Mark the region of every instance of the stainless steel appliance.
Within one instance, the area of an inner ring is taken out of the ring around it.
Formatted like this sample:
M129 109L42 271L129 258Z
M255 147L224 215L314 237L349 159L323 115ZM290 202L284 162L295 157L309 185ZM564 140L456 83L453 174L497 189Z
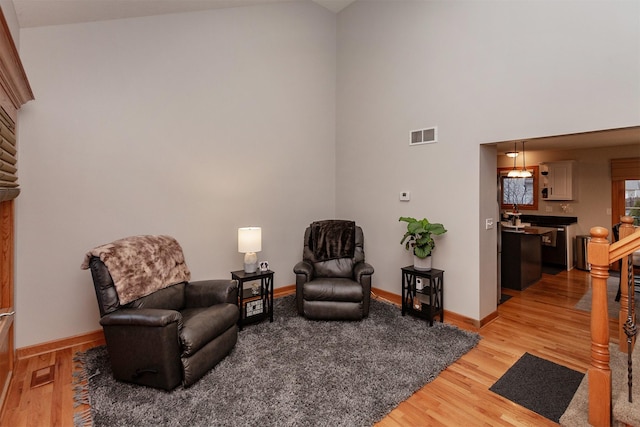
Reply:
M524 215L521 217L523 222L529 222L533 226L555 228L555 241L550 241L547 239L543 239L542 248L542 263L560 266L566 268L572 260L567 259L568 254L567 241L567 228L569 225L577 222L577 217L554 216L532 215Z
M549 264L561 265L565 267L567 266L567 236L566 226L554 226L556 233L556 238L554 243L547 240L543 240L542 245L542 263Z

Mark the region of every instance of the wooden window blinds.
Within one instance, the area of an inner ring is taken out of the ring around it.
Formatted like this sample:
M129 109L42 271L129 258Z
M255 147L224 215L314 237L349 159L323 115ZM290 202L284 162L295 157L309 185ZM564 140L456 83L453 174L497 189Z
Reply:
M626 158L622 159L611 159L611 177L612 181L623 180L640 180L640 158Z
M17 180L17 161L16 157L17 151L16 147L15 124L7 113L4 108L0 108L0 202L13 199L18 196L20 191Z

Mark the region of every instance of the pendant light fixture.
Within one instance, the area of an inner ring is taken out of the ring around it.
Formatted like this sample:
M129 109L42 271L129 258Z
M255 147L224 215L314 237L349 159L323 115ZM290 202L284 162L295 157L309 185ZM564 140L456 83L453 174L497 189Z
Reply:
M512 178L520 177L520 172L516 167L516 161L517 155L515 156L513 156L513 168L510 172L509 170L507 177ZM514 142L514 152L516 152L516 142Z
M522 169L518 170L516 166L516 159L517 155L516 148L517 142L514 142L514 150L515 156L513 156L514 162L513 169L509 172L507 176L511 178L527 178L532 176L531 172L526 169L524 140L522 143L522 153L523 157Z
M525 146L524 148L525 141L522 141L523 153L522 151L523 157L523 163L522 170L520 173L520 177L523 178L527 178L532 176L532 173L526 169L525 158Z

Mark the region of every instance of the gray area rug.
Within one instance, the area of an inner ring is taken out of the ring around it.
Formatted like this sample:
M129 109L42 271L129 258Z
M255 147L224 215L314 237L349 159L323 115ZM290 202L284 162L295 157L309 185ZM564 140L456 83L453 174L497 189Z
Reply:
M607 280L607 294L608 314L609 318L618 318L619 314L620 304L614 300L619 286L619 277L610 276ZM591 311L592 288L590 287L589 289L574 307L579 310L586 311ZM635 295L635 306L640 308L640 293L636 292ZM640 313L636 309L636 317L638 320Z
M610 356L610 367L612 374L612 389L613 421L612 426L640 426L640 409L637 404L640 400L640 387L637 383L636 370L640 365L640 352L637 348L633 353L634 382L633 387L633 403L628 402L627 354L620 352L617 344L609 344ZM559 422L562 427L580 427L589 426L588 417L588 375L585 375L573 398Z
M528 353L526 353L489 389L494 392L553 421L558 422L570 403L585 374Z
M436 323L431 327L423 320L408 316L403 317L399 307L372 299L369 318L358 322L311 321L296 315L294 295L274 300L274 323L267 321L247 327L239 333L238 343L231 354L193 386L186 389L180 387L170 392L117 382L112 378L105 347L97 347L79 355L88 385L88 402L91 407L91 418L77 417L77 424L92 419L95 426L355 426L371 426L476 345L481 337L448 324Z
M566 268L552 265L548 265L544 264L542 266L542 273L552 275L556 275L560 273L561 272L566 270Z

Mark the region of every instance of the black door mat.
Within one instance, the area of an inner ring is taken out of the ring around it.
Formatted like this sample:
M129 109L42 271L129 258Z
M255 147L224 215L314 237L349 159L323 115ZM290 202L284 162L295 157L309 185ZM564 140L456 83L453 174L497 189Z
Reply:
M495 393L500 395L511 401L531 410L557 423L568 406L583 378L584 374L566 367L530 354L526 353L489 389Z

